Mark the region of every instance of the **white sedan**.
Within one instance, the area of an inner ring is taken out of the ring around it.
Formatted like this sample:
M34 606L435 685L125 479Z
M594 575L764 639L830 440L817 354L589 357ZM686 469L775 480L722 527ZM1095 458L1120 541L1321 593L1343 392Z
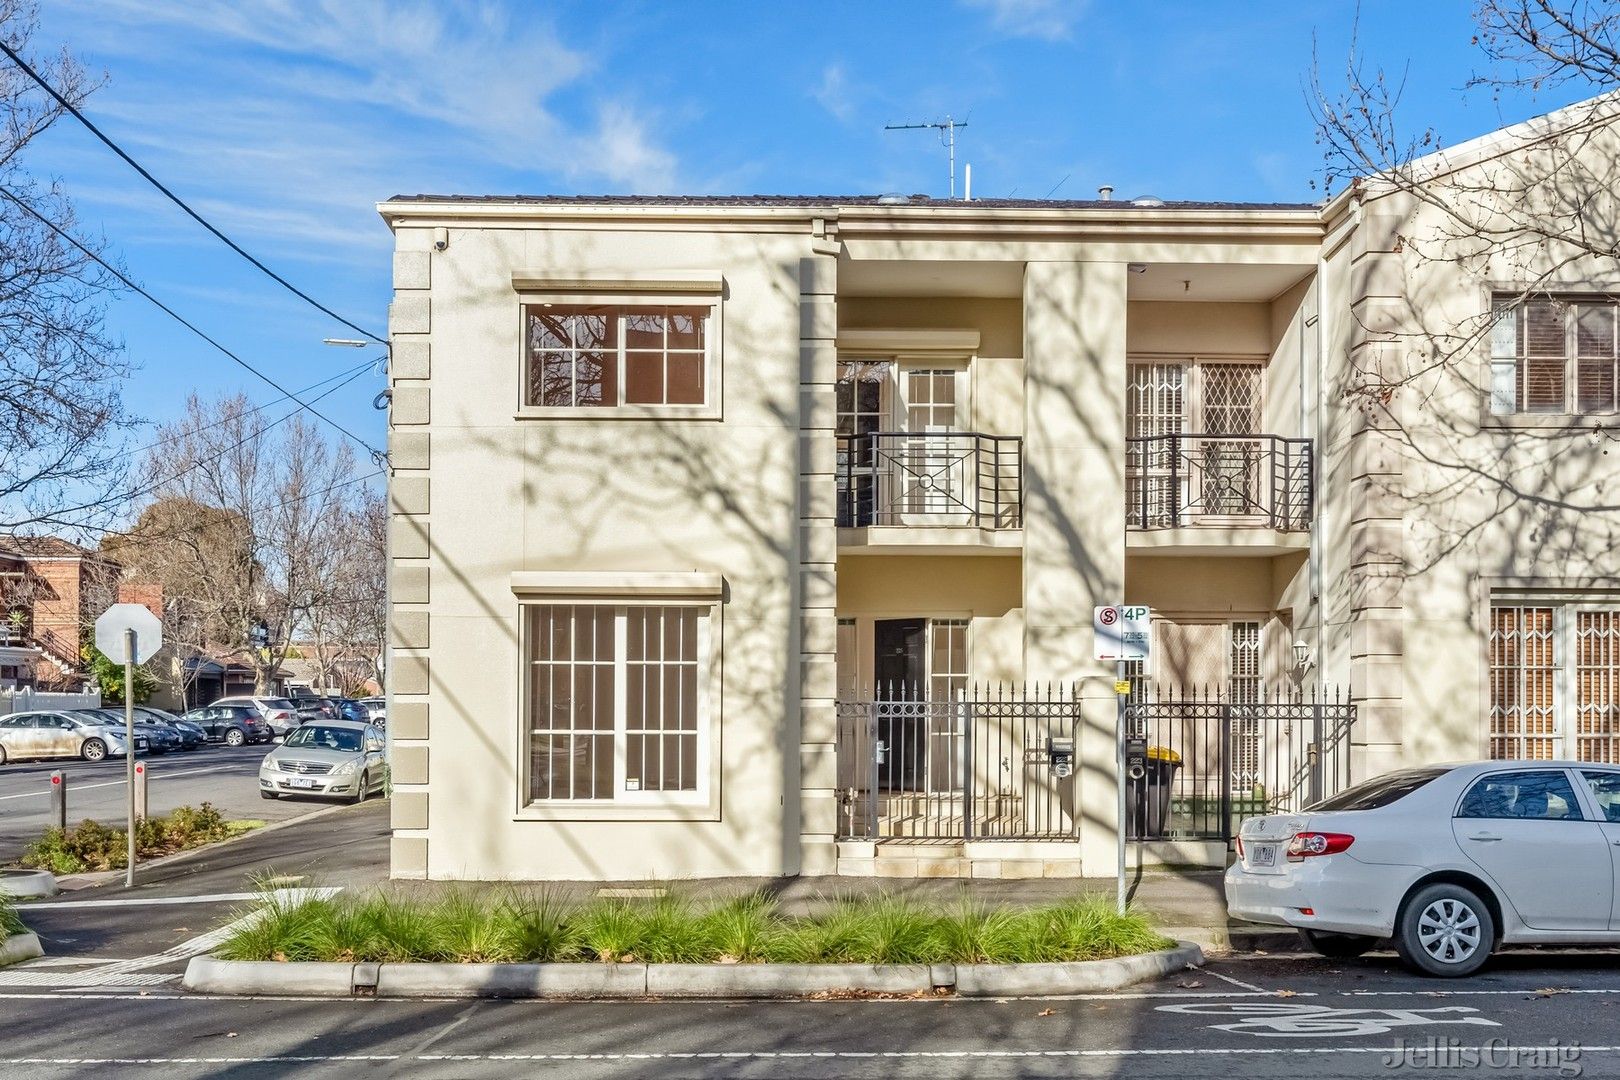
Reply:
M1232 918L1298 928L1310 947L1333 958L1355 956L1390 938L1405 961L1429 975L1470 975L1501 944L1620 944L1620 768L1574 762L1498 761L1409 769L1374 778L1298 813L1250 818L1240 829L1236 860L1224 878L1228 908Z

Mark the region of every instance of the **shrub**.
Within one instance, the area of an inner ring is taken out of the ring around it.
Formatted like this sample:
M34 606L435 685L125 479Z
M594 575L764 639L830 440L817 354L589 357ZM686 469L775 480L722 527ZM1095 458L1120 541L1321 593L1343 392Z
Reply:
M14 900L9 896L0 892L0 942L11 935L24 932L25 928L16 912Z
M66 830L52 828L30 846L19 861L22 866L64 874L121 869L127 865L127 832L92 820L86 820ZM155 858L225 839L234 831L211 803L204 802L200 807L181 806L166 816L144 818L137 822L135 838L139 858Z
M1094 959L1151 951L1168 945L1140 913L1116 914L1108 899L1084 897L1036 908L992 908L965 902L943 911L889 896L837 898L808 917L787 917L769 896L753 893L701 905L673 892L648 901L603 897L578 906L556 892L498 891L494 900L465 889L430 895L384 889L323 899L290 900L283 894L268 893L259 918L243 923L219 949L223 958L244 960L427 961L483 962L642 961L658 963L763 962L896 964L1045 962Z

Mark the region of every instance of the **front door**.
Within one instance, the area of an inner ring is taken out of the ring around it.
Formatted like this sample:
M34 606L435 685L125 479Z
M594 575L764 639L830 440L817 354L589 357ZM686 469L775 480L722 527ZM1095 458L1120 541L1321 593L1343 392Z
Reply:
M876 620L874 624L874 671L879 702L877 731L879 787L892 790L915 790L925 773L926 741L926 659L927 621L923 619Z

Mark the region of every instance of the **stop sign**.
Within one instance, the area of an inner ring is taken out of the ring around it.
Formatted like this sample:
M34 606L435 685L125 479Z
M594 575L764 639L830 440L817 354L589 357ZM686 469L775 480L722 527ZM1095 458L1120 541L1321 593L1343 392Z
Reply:
M120 603L109 607L95 622L95 644L100 651L115 663L128 663L143 664L162 647L161 621L145 605ZM126 647L127 635L130 630L135 631L134 656L128 656Z

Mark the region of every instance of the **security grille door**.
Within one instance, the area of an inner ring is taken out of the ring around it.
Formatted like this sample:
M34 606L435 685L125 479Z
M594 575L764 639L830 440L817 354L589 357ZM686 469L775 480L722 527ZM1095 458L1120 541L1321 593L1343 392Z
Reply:
M1129 365L1127 388L1127 436L1131 438L1157 437L1183 433L1185 429L1186 385L1187 367L1176 363L1145 363ZM1179 492L1172 491L1172 456L1179 451L1166 438L1153 442L1132 444L1127 472L1127 505L1144 509L1143 524L1168 519Z
M1203 443L1202 498L1205 513L1216 516L1245 516L1260 512L1261 462L1258 443L1243 439L1215 439ZM1207 364L1201 366L1202 420L1205 435L1251 436L1260 433L1260 367L1245 364Z
M1612 610L1576 610L1575 615L1575 758L1582 761L1610 763L1620 762L1620 613Z
M1557 730L1554 704L1557 669L1555 659L1554 608L1547 606L1497 606L1492 609L1489 648L1491 690L1490 713L1490 756L1495 759L1553 759Z

